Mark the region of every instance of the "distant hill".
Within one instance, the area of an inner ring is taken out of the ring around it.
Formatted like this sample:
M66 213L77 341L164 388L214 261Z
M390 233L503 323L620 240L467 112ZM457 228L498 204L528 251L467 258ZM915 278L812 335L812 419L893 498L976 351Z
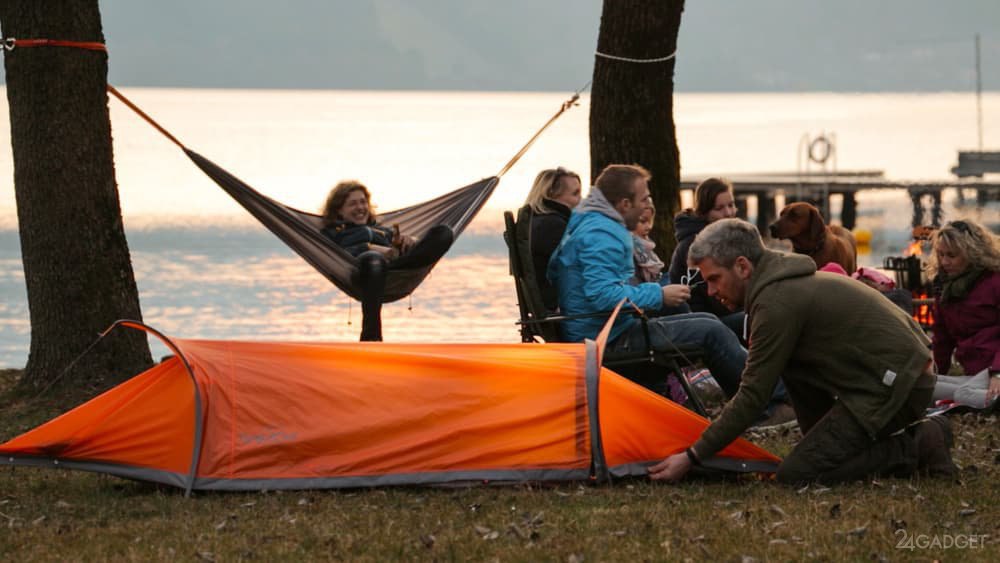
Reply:
M124 86L283 88L530 90L573 90L590 79L602 5L601 0L295 0L285 3L260 0L101 0L103 20L110 52L110 80ZM1000 0L878 0L757 0L751 3L726 0L688 0L682 23L676 74L678 91L908 91L971 90L973 83L973 33L981 32L984 89L1000 89Z

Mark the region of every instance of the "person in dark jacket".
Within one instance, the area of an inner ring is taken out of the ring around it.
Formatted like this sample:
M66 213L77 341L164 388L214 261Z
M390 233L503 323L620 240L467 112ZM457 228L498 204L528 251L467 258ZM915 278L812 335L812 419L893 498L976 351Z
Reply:
M955 376L939 375L934 394L935 400L947 400L981 409L995 405L1000 394L1000 243L995 235L973 221L961 220L948 223L933 235L933 250L929 264L936 290L933 314L933 354L938 374L947 374L950 370L953 356L965 375Z
M922 419L934 388L928 338L912 318L872 288L841 275L817 271L809 256L766 250L754 225L738 219L724 219L705 228L696 238L689 251L689 263L700 267L711 295L733 305L745 307L750 319L750 346L740 388L717 419L710 424L691 447L648 468L653 480L679 480L694 466L716 454L749 427L781 378L785 383L804 437L778 467L777 480L784 483L852 481L875 474L907 476L918 470L933 475L954 475L956 469L949 454L952 438L949 420L941 416Z
M539 172L535 179L524 206L531 212L530 236L530 250L535 271L535 276L540 288L544 305L550 311L556 311L558 307L557 291L547 279L546 272L550 257L560 242L570 217L571 211L581 200L582 183L579 174L561 167L553 169L546 169Z
M361 341L382 341L381 312L387 270L424 267L437 261L450 247L454 239L453 231L448 226L440 225L434 227L419 241L399 231L398 226L387 226L377 224L369 190L357 180L339 182L329 193L323 211L323 234L359 260L358 272L360 284L363 288L362 299L362 322Z
M685 209L674 217L674 222L677 245L672 256L668 272L670 283L686 283L692 287L691 298L688 303L692 311L710 313L717 316L738 335L742 337L744 316L742 312L733 312L717 300L709 296L700 275L693 269L689 274L687 261L689 248L698 233L711 223L718 220L737 216L732 184L725 179L715 178L708 178L697 186L694 193L694 208Z

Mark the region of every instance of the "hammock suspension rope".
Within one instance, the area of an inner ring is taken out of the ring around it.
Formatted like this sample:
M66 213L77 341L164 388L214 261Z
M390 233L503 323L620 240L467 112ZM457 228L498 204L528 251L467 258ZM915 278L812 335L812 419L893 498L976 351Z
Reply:
M45 46L74 48L95 51L107 52L106 44L98 42L92 42L61 40L45 39L28 39L2 38L2 47L7 51L12 51L16 48L39 47Z
M669 55L663 57L644 59L633 58L617 56L595 51L595 56L601 57L606 59L623 62L638 63L642 64L647 63L656 63L668 61L676 57L677 52L676 50Z

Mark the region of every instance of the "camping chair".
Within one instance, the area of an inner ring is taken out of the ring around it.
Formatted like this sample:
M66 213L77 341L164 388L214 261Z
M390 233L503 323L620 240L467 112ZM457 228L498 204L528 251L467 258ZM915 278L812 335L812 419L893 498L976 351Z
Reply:
M514 279L520 317L518 321L522 342L562 342L558 324L565 320L598 316L607 316L607 312L571 316L561 315L547 310L543 302L530 251L530 227L532 211L529 206L519 209L517 221L509 210L504 212L505 227L504 238L509 253L510 273ZM702 356L700 350L675 348L672 352L653 350L648 346L648 318L640 312L639 316L645 332L647 344L644 350L624 352L605 352L603 365L640 385L667 397L667 378L674 377L687 395L689 406L692 410L704 416L707 412L703 404L693 390L682 370L682 366L690 366Z

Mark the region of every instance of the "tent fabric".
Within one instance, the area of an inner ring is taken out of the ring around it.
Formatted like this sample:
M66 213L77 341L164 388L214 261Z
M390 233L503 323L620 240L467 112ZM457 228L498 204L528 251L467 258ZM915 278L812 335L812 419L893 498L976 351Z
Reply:
M352 297L360 300L361 291L356 278L358 260L322 234L322 218L318 215L294 209L264 195L201 155L184 147L184 152L200 169L267 228L340 289ZM499 177L489 177L417 205L377 215L379 223L387 225L398 224L402 232L420 239L435 225L448 225L457 238L481 209L499 182ZM387 303L404 298L417 288L435 264L431 264L425 267L408 269L392 269L388 273L383 301Z
M692 444L708 421L600 366L596 342L569 344L427 344L256 342L168 339L177 355L88 402L0 446L0 458L5 464L75 468L171 485L189 490L241 490L332 488L490 481L608 481L612 476L645 475L647 466ZM779 458L740 438L707 463L739 471L774 471Z

